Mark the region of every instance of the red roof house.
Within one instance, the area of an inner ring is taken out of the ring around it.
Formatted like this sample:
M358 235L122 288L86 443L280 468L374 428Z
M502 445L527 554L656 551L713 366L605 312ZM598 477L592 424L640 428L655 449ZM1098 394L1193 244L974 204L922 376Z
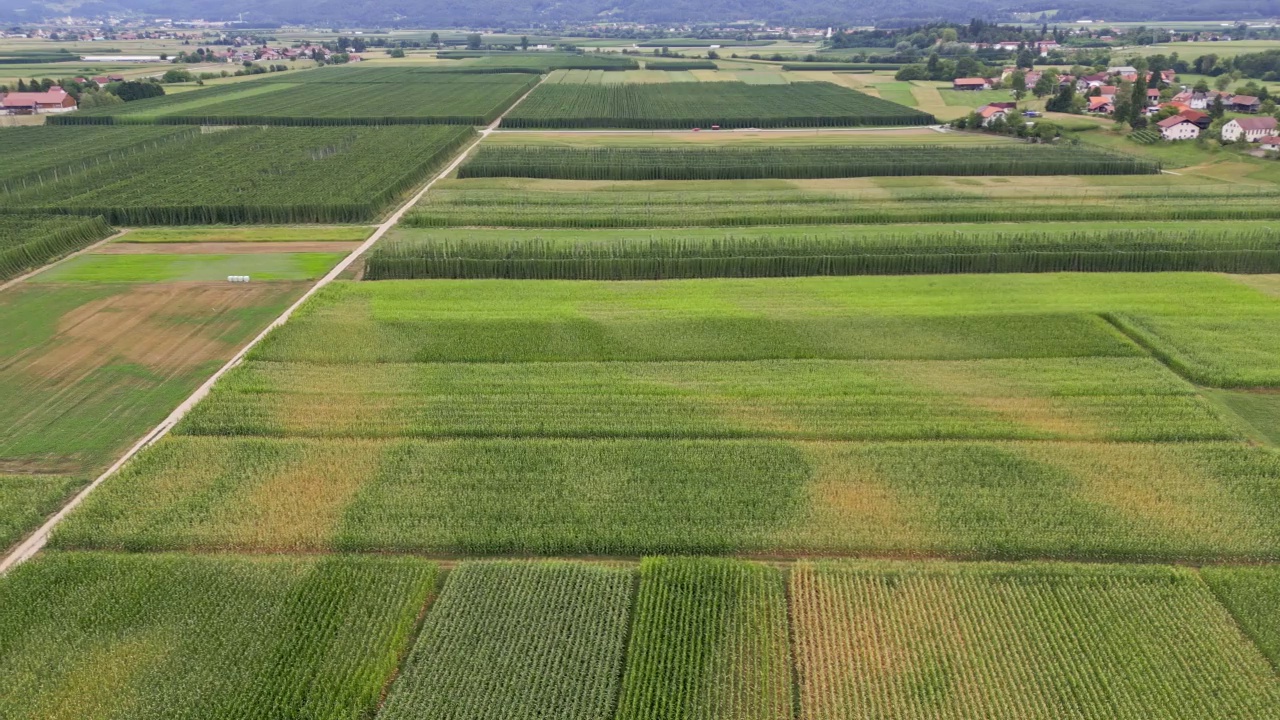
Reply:
M27 115L68 112L77 109L76 99L57 86L45 92L16 92L7 94L0 101L0 112L11 115Z

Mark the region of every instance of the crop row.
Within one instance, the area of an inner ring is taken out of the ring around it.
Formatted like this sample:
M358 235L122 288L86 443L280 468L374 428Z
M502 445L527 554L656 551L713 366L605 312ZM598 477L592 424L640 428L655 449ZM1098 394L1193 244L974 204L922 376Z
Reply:
M1106 272L1207 271L1241 273L1272 273L1280 271L1280 233L1262 230L1191 230L1171 233L1159 230L1097 230L1058 234L1028 233L959 234L955 232L847 237L683 238L654 239L647 242L576 244L520 238L504 241L471 241L446 238L403 240L382 244L367 258L365 279L490 278L525 279L618 280L718 277L787 277L829 275L1093 271Z
M1124 443L939 441L823 443L768 440L578 439L391 440L234 438L174 436L155 444L85 501L57 530L50 543L57 548L145 551L217 548L258 552L280 548L485 555L635 555L648 553L901 554L983 559L1036 558L1191 562L1280 560L1280 457L1271 449L1232 443Z
M307 83L245 97L241 96L194 107L179 104L168 108L157 106L151 111L140 102L129 107L117 106L100 113L57 115L61 124L103 124L132 123L226 125L285 125L289 126L344 125L447 124L478 125L490 123L538 82L538 78L525 74L462 75L437 73L415 76L410 83Z
M795 83L780 85L754 85L738 82L587 85L543 84L502 120L505 128L604 128L683 129L699 127L749 128L915 125L935 123L934 116L830 83Z
M1180 568L1024 564L1016 566L889 562L799 562L789 568L726 559L647 557L634 566L569 562L464 562L448 573L438 599L429 598L440 574L432 563L414 558L315 558L51 553L0 579L0 598L11 611L0 617L0 659L5 665L0 717L226 718L351 718L629 720L639 718L777 720L857 717L986 718L1138 717L1165 720L1226 716L1276 720L1280 691L1266 658L1280 634L1272 609L1280 597L1280 574L1272 568ZM412 636L415 613L427 613L416 640Z
M505 145L484 146L458 170L458 178L495 177L517 177L583 180L718 180L772 178L787 179L885 176L948 175L978 176L1158 174L1161 163L1084 147L1041 145L946 146L940 145L766 146L695 148L606 147L580 148Z
M162 144L153 150L90 167L52 182L11 191L6 197L8 208L86 215L101 215L114 224L199 224L253 222L361 222L373 219L384 207L444 163L474 132L468 127L417 127L349 128L246 128L199 135L186 142Z
M43 215L0 215L0 281L9 279L29 270L43 266L57 257L83 248L112 234L113 230L101 217L86 218Z
M440 59L457 60L459 69L481 67L522 68L532 68L544 72L562 69L573 69L619 71L639 68L639 64L634 59L617 55L605 55L578 53L550 52L485 52L448 50L437 53Z
M645 69L665 71L710 70L717 70L718 66L714 61L690 59L691 60L645 60Z
M1241 437L1189 385L1150 359L1124 357L1022 360L970 360L961 362L799 361L636 363L555 363L318 365L253 361L224 381L174 431L179 434L233 436L367 438L527 437L778 438L818 440L1031 439L1146 441L1230 440Z

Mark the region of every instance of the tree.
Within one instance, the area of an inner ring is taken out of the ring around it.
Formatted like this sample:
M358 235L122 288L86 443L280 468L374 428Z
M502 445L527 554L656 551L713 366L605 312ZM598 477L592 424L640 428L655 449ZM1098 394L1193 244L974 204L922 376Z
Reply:
M1075 87L1073 83L1069 83L1059 89L1057 95L1046 103L1046 110L1053 112L1069 113L1073 112L1074 102L1076 98Z
M1231 82L1231 77L1228 75L1221 75L1215 79L1214 85L1217 90L1224 92Z
M1016 63L1017 67L1031 69L1034 65L1034 55L1028 48L1024 48L1018 52Z
M195 79L189 70L182 68L174 68L165 72L161 79L161 82L168 83L174 83L189 82Z
M401 48L395 48L389 51L389 56L393 58L402 58L406 57L405 49Z
M944 43L953 43L958 41L958 35L955 28L946 28L942 30L941 39Z
M1021 101L1027 92L1026 75L1022 70L1017 70L1011 77L1011 86L1015 100L1015 102Z
M467 36L467 45L469 50L480 50L482 46L482 38L480 34L473 33Z
M438 32L432 32L429 39L430 44L434 46L440 46L440 37Z
M529 46L528 36L522 36L520 44L522 51L527 51Z
M1148 104L1147 97L1147 84L1146 80L1147 74L1145 69L1140 69L1132 89L1129 115L1127 119L1131 126L1137 128L1141 120L1145 126L1145 110Z
M164 88L160 85L153 82L127 81L109 84L107 90L126 102L161 96L165 94Z
M1215 96L1209 113L1211 118L1218 119L1223 117L1225 110L1221 95Z
M1206 93L1209 91L1209 87L1207 83L1204 79L1200 79L1193 87L1193 91L1197 93Z
M1033 94L1038 98L1044 98L1054 93L1059 82L1059 76L1055 70L1049 69L1042 73L1032 89Z
M77 102L80 109L87 109L122 104L124 101L116 95L108 92L95 91L83 93Z

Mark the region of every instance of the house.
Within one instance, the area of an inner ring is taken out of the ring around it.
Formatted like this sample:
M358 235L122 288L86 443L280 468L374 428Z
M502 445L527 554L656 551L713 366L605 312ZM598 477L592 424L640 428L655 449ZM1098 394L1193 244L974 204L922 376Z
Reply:
M1256 142L1265 137L1276 135L1277 121L1275 117L1252 117L1250 118L1236 118L1223 125L1221 133L1224 141L1233 142L1244 140L1250 142Z
M1202 130L1207 130L1212 122L1212 118L1209 114L1194 110L1188 109L1183 109L1177 114L1196 125Z
M984 78L958 78L953 81L953 90L986 90L991 88L991 80Z
M1103 85L1101 86L1097 86L1102 97L1114 98L1118 91L1117 86L1111 85Z
M1105 73L1097 73L1095 74L1081 76L1077 83L1077 89L1081 91L1086 91L1094 87L1099 87L1105 85L1110 77Z
M1016 102L998 102L992 103L979 108L976 112L981 119L982 126L985 127L989 125L997 119L1008 119L1008 116L1016 110Z
M1259 98L1254 96L1236 95L1231 98L1230 103L1227 107L1232 110L1239 112L1254 113L1258 112L1261 102Z
M1046 41L1038 41L1034 44L1040 56L1046 56L1052 51L1060 48L1060 44L1055 41L1050 40Z
M1146 92L1148 106L1153 107L1159 105L1160 94L1160 90L1155 88L1149 88Z
M0 101L0 113L11 115L29 115L70 112L77 108L76 99L59 87L55 87L45 92L16 92L7 94Z
M1180 116L1172 116L1157 123L1162 139L1169 141L1189 140L1197 138L1200 133L1200 128L1190 121Z
M1117 75L1121 76L1132 75L1135 80L1137 76L1137 68L1130 66L1114 66L1112 67L1108 67L1106 73L1108 75Z
M1280 151L1280 136L1266 136L1259 139L1259 146L1261 150L1268 151Z
M97 76L92 78L92 82L96 84L100 89L104 87L111 82L106 76Z
M1087 111L1091 113L1113 114L1115 110L1114 102L1113 98L1103 96L1098 97L1092 97L1088 98L1089 104Z

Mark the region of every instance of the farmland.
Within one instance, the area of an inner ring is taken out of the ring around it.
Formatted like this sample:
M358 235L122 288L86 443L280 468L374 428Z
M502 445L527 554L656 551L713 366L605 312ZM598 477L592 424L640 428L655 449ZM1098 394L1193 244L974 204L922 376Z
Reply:
M127 556L60 553L40 558L0 581L0 601L7 610L0 619L0 657L6 670L0 708L1 717L230 718L276 718L289 715L336 719L364 716L376 708L382 686L408 641L416 617L436 581L432 564L411 558L206 558L187 556Z
M61 256L81 249L95 242L109 237L113 231L100 217L89 218L46 215L0 215L0 282L39 267Z
M818 564L797 566L792 575L802 719L858 717L1021 718L1106 717L1182 718L1225 717L1275 718L1280 715L1280 687L1270 666L1237 630L1232 619L1201 580L1186 570L1061 567L972 567Z
M723 82L719 83L679 83L648 85L583 85L543 84L502 120L505 128L684 128L717 125L728 128L779 128L899 125L927 125L935 121L931 115L828 83L796 83L784 85L751 85L744 83Z
M56 117L56 123L67 124L132 123L313 126L428 124L479 125L489 123L537 83L538 76L526 74L475 74L417 73L409 84L360 75L350 78L338 74L326 77L327 82L294 84L259 82L252 86L239 85L224 98L169 96Z
M554 232L484 230L408 231L376 248L366 260L365 279L471 278L632 280L681 278L1005 272L1198 270L1247 273L1280 271L1280 238L1264 224L1241 223L1229 228L1217 223L1150 224L1138 229L1117 225L1106 229L1089 230L1043 224L1037 232L1017 232L1011 226L997 230L953 224L950 231L911 225L784 228L750 228L724 235L716 231L666 230L663 235L598 231Z
M0 608L0 718L205 718L439 720L1218 719L1280 720L1280 241L1275 164L1214 143L1138 146L1102 122L1045 144L931 125L970 109L939 81L898 81L884 68L622 55L631 41L580 40L612 53L368 49L362 62L173 86L171 95L58 116L49 126L0 130L0 216L0 274L36 273L0 288L0 545ZM391 44L430 33L368 33Z
M470 563L452 572L397 680L379 718L483 719L548 717L589 720L608 717L613 704L622 659L631 585L630 571L622 568L612 569L579 564Z
M198 135L185 142L166 144L144 154L131 155L113 163L86 168L42 184L10 191L5 198L7 206L105 217L108 222L123 224L195 224L249 222L359 222L371 220L404 192L422 182L475 133L463 127L390 127L386 128L243 128ZM233 172L210 174L204 168L228 161L236 163ZM341 170L343 182L334 182L330 175Z
M458 170L460 179L483 177L522 177L579 180L695 180L829 178L878 176L947 175L1115 175L1159 173L1158 163L1101 151L1050 146L997 145L984 147L896 146L733 147L664 149L611 147L571 149L540 146L502 146L481 149Z

